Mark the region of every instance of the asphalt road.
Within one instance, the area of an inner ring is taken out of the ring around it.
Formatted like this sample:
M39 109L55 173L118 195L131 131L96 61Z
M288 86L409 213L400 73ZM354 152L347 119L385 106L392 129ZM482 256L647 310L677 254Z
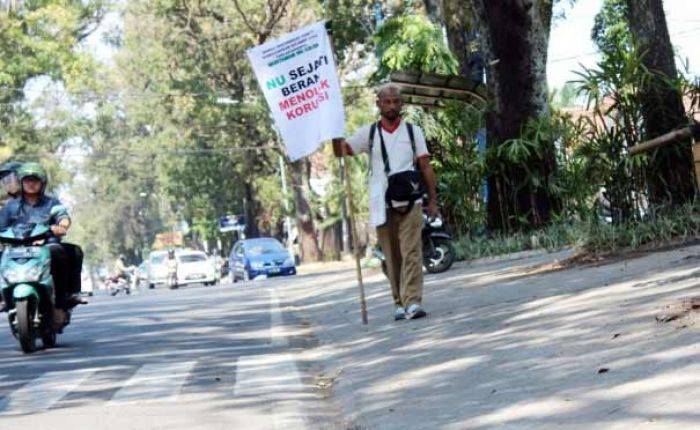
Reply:
M276 290L292 282L306 282L311 280L282 278L267 281L209 287L195 286L173 290L147 290L132 296L96 296L74 313L72 323L59 338L57 348L24 355L9 330L3 317L0 338L0 430L11 429L91 430L270 429L336 428L332 409L314 386L313 363L300 360L298 352L304 349L303 339L288 335L295 318L281 310Z

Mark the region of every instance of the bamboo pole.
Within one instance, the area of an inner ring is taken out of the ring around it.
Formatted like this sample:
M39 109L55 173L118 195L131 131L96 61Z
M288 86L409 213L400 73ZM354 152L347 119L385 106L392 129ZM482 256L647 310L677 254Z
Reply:
M691 127L687 127L670 132L645 142L635 145L630 148L629 153L632 156L636 155L655 149L672 144L678 141L689 138L692 134Z
M349 170L346 155L346 143L342 143L341 163L343 167L345 191L348 204L349 214L351 240L354 258L360 297L360 304L361 316L363 325L368 325L368 320L365 290L363 281L363 277L361 267L361 257L358 244L359 244L355 219L356 219L356 213L351 184L349 178Z
M361 266L361 256L359 251L357 230L356 225L356 211L352 189L350 182L349 170L347 161L346 142L341 143L341 161L343 176L341 179L344 183L348 209L348 216L350 224L350 232L354 258L360 298L360 305L362 324L367 326L368 322L368 318L365 291ZM326 21L326 28L334 57L337 57L332 36L332 26L330 21Z
M700 123L695 122L689 126L675 130L634 146L629 151L629 155L634 156L645 152L663 147L692 137L694 141L692 148L692 152L694 165L694 172L698 189L700 189Z

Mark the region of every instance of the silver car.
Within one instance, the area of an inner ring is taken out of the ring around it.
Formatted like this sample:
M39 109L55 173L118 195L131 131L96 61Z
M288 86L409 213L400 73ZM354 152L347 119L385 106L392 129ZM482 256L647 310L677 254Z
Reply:
M148 286L151 290L157 286L155 285L165 285L168 280L168 270L166 262L168 254L167 251L154 251L149 254L148 261L147 276Z
M202 283L205 285L215 285L219 280L219 272L213 259L211 259L202 251L184 250L176 253L177 263L177 284L182 285L194 283Z

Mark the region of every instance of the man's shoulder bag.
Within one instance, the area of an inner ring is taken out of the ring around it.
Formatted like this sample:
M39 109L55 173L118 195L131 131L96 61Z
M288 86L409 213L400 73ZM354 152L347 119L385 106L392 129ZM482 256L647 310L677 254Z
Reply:
M391 170L388 155L382 133L380 123L376 123L371 125L369 138L370 148L370 154L373 153L374 136L378 129L385 174L387 175L388 185L385 197L386 203L388 208L401 214L405 214L411 211L415 203L423 197L424 191L424 187L422 177L415 162L412 169L391 174ZM416 150L413 126L411 123L406 123L408 133L412 148L414 160L416 155Z

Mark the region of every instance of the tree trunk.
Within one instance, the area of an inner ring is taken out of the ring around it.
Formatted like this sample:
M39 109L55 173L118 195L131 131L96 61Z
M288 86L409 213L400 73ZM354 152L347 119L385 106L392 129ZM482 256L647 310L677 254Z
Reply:
M257 223L258 208L259 204L255 198L253 187L252 183L246 182L244 186L245 194L245 214L246 220L245 231L244 231L246 238L256 238L260 236L260 232Z
M552 2L547 0L472 0L482 38L482 45L487 61L491 62L487 77L489 86L491 107L487 115L487 137L489 146L501 145L510 139L519 138L529 121L548 114L547 99L548 93L546 77L547 52L552 14ZM533 173L546 180L556 169L553 145L549 145L538 154L532 153L526 161L518 164L501 160L501 168L488 178L489 193L488 202L489 225L491 229L508 230L539 226L549 221L556 202L547 190L546 184L537 186L526 179Z
M342 226L341 223L336 223L325 228L321 233L322 254L325 261L329 260L340 261L341 257L342 240L340 235Z
M458 0L442 0L441 7L442 24L444 25L449 48L456 57L459 64L460 75L471 78L477 82L482 82L483 66L483 56L476 46L470 46L476 39L472 37L475 24L474 10L462 1Z
M321 254L315 229L313 218L309 202L310 187L306 171L308 160L302 160L291 163L291 178L299 237L302 261L321 261Z
M441 13L440 12L442 0L425 0L423 1L428 17L435 23L439 23L441 18Z
M645 140L657 137L680 127L688 125L681 93L667 81L677 78L677 71L663 7L663 0L627 0L628 22L636 44L644 56L642 60L647 69L653 74L642 91L642 112L644 119L644 136ZM652 152L650 165L647 173L650 202L655 205L677 205L685 203L693 199L695 191L691 143L690 138L684 141Z

